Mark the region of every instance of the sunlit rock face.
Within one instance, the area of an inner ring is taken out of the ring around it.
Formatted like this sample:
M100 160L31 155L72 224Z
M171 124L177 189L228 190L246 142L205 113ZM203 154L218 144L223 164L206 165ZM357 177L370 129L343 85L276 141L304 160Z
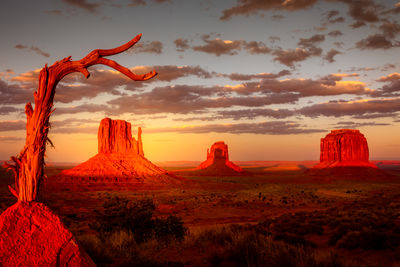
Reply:
M369 151L367 141L363 134L359 130L347 129L341 129L339 130L332 130L326 137L321 139L320 148L320 163L314 167L317 168L344 167L371 167L376 168L376 166L369 162Z
M18 202L10 207L0 215L0 266L8 267L21 266L96 266L85 252L81 249L70 231L64 226L59 217L52 212L49 208L42 203L34 202Z
M141 136L141 127L138 128L138 138L137 142L132 136L131 129L131 124L123 120L113 120L109 118L104 118L101 122L98 131L98 153L115 153L134 154L138 154L144 156L142 143Z
M196 169L207 171L211 174L221 175L228 174L239 173L243 173L244 171L242 168L236 165L229 160L228 145L223 142L224 141L220 141L213 144L210 149L207 150L207 157L206 161L202 162Z
M169 176L165 170L155 165L144 157L143 146L141 138L142 133L140 127L138 130L138 139L132 138L131 128L131 124L122 120L114 120L106 118L101 121L98 131L98 154L91 158L87 161L69 170L65 170L61 172L61 176L66 177L85 177L93 180L112 181L140 182L169 183L176 179Z

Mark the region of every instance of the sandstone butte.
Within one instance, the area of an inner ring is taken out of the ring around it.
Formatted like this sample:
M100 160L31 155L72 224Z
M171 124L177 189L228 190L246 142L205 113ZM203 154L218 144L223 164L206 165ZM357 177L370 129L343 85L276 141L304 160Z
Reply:
M243 175L248 173L238 166L233 163L229 160L228 145L223 142L224 141L220 141L213 144L210 149L207 149L207 159L203 162L197 167L193 169L189 170L182 170L181 173L188 175L213 175L217 176L232 175Z
M35 201L29 202L23 202L19 201L5 211L0 216L0 266L8 267L21 266L96 266L90 258L80 247L70 231L63 225L58 216L53 213L50 209L43 204Z
M367 140L363 134L359 130L347 129L340 129L338 130L332 130L326 137L321 139L320 148L320 163L313 167L314 169L318 169L338 167L365 167L378 168L373 163L369 162L369 152Z
M109 118L104 118L101 122L98 131L98 154L86 161L71 169L62 171L59 177L66 178L81 178L96 181L117 181L147 183L168 183L179 182L181 179L170 175L163 169L157 166L144 157L143 145L141 136L142 132L140 126L138 129L138 140L132 137L131 128L131 124L123 120L113 120Z

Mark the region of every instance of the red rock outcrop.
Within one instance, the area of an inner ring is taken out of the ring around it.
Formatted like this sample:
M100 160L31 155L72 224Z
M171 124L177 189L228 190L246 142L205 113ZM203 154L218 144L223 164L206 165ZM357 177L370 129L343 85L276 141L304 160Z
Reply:
M359 130L347 129L342 129L338 130L332 130L326 137L321 139L320 150L320 163L313 168L349 167L370 167L377 168L374 164L369 162L369 151L367 141L363 134L361 134Z
M213 144L210 149L207 149L207 157L206 161L202 162L197 168L188 170L183 170L178 172L187 175L208 175L213 176L236 175L243 175L248 173L238 166L233 163L229 160L228 145L223 142L224 141L220 141Z
M61 172L60 176L64 178L69 177L74 177L87 178L94 181L113 181L136 182L143 183L148 182L155 183L159 182L164 183L178 182L178 179L167 174L167 171L155 165L144 157L143 146L141 138L142 132L140 126L138 130L138 140L132 137L131 128L131 124L122 120L114 120L106 118L101 121L98 132L98 154L88 160L69 170L65 170Z
M101 122L98 131L98 153L108 154L109 153L140 154L138 155L144 156L142 143L141 136L141 127L138 128L138 142L132 137L131 128L131 124L123 120L113 120L109 118L104 118Z
M96 266L87 254L81 249L70 231L63 225L58 216L53 213L49 208L42 203L36 202L18 202L10 207L0 215L0 266L8 267L21 266Z
M207 149L207 157L206 161L202 162L197 168L200 169L215 168L216 170L219 169L224 169L228 168L233 170L236 172L243 172L242 168L236 165L229 160L228 145L223 142L224 141L218 141L220 142L215 142L211 147L211 149Z

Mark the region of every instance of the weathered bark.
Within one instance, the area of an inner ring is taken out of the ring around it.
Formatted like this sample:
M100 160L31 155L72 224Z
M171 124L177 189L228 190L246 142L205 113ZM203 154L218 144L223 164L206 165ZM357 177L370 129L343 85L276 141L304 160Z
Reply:
M62 78L71 73L76 72L81 72L87 79L91 75L86 68L98 64L106 65L124 74L133 80L138 81L148 80L158 74L153 71L143 75L137 75L133 73L127 68L120 65L114 61L104 58L104 56L111 56L126 51L140 40L142 34L139 34L129 42L117 48L104 50L100 49L94 50L79 61L73 61L68 57L56 62L50 67L45 66L41 71L39 77L39 85L37 90L34 94L35 108L33 108L30 102L26 104L25 111L27 116L26 133L26 142L24 147L19 156L10 158L15 164L6 164L6 167L13 170L15 177L15 189L9 186L10 191L18 198L18 201L29 201L38 200L40 185L43 179L44 173L44 157L46 149L46 142L50 142L48 138L49 124L49 118L53 111L53 101L57 84Z

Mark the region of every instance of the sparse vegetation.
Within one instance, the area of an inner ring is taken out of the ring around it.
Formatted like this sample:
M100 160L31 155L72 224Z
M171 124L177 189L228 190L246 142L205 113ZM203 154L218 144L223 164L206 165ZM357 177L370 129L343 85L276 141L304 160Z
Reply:
M67 183L48 183L45 203L59 215L89 255L100 266L314 266L390 266L400 266L400 205L399 182L384 182L342 181L323 183L310 181L298 183L308 178L296 172L284 173L275 172L270 176L260 174L249 177L190 177L196 182L189 187L179 188L154 189L127 184L122 185L94 183L81 184ZM15 199L7 189L7 185L14 180L3 172L0 190L0 208L5 208L14 203Z

